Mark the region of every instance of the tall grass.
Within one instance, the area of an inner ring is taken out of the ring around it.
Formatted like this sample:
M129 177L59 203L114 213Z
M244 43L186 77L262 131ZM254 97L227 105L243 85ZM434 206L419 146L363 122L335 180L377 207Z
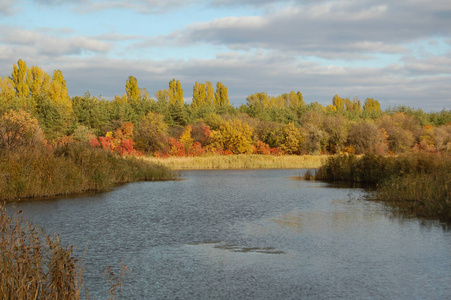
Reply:
M29 222L25 222L21 216L17 215L10 217L6 214L5 206L0 205L0 228L1 232L0 249L0 299L79 299L81 289L83 285L82 276L82 264L72 255L73 247L62 247L58 236L52 237L47 235Z
M417 216L435 219L451 223L451 157L447 155L420 153L411 153L396 157L388 157L371 155L357 156L349 155L329 157L324 166L319 169L315 175L316 179L331 181L341 181L371 183L377 185L376 198L400 209L404 212L411 213Z
M21 198L38 197L73 194L88 191L104 191L116 184L142 180L168 180L175 179L175 174L162 165L152 164L139 158L130 157L124 158L101 149L94 149L82 144L68 144L53 150L41 147L33 148L22 148L13 152L7 151L0 153L0 200L16 200Z
M155 158L149 157L145 159L153 163L159 163L173 170L202 169L248 169L271 168L317 168L321 166L325 160L325 156L306 155L302 156L288 155L282 156L260 155L243 155L232 155L193 157L183 157Z
M0 245L0 299L16 300L29 299L77 299L84 298L89 299L89 290L84 281L85 264L73 255L74 245L63 246L58 235L51 236L46 234L44 230L23 219L19 212L8 216L4 204L0 204L0 230L1 234ZM105 273L107 278L106 284L110 284L108 299L120 299L124 272L129 270L122 262L119 272L110 266L106 268Z

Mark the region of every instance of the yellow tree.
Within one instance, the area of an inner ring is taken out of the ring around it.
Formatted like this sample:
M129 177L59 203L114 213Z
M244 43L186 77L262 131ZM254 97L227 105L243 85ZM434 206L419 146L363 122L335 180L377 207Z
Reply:
M48 92L48 95L52 102L58 106L61 112L64 117L64 119L68 120L73 111L71 99L70 99L66 85L66 81L64 79L62 72L59 70L55 70L53 76Z
M15 95L16 94L14 86L14 82L8 77L2 77L4 78L0 78L0 97L4 98L6 100L11 100Z
M27 84L30 90L31 95L34 99L35 98L39 96L47 94L48 91L50 87L51 77L45 72L40 68L36 66L32 66L28 71L27 78Z
M270 100L270 98L266 92L262 92L260 93L256 93L251 95L246 98L247 101L249 106L254 105L260 105L264 107L267 107Z
M132 101L137 101L140 94L140 91L138 87L137 79L135 77L131 76L129 76L127 81L126 82L126 88L125 86L127 98Z
M340 96L336 94L333 98L332 101L333 105L337 108L338 111L342 110L341 111L345 109L345 99L341 98Z
M305 104L303 100L303 96L301 92L299 90L297 93L293 91L291 91L290 94L290 98L289 107L293 109L296 109L300 107L303 107Z
M243 154L252 153L253 150L252 145L253 144L252 137L252 128L247 124L237 119L233 119L229 121L225 121L220 125L218 130L214 130L212 133L212 145L216 148L225 150L230 151L235 154Z
M155 93L155 97L156 97L158 102L160 102L169 103L170 99L169 94L170 94L168 89L162 89L164 90L159 90Z
M302 143L303 139L302 135L299 129L295 127L294 123L290 122L282 128L282 135L283 139L282 144L282 150L289 154L300 154L301 152Z
M361 112L361 102L356 96L352 101L348 98L344 99L345 105L345 107L346 111L351 112Z
M372 98L367 98L364 103L364 104L363 108L365 112L370 113L381 113L380 103L376 100Z
M194 141L191 135L192 131L192 127L189 125L188 124L185 128L184 132L181 135L179 139L180 143L184 144L186 150L192 147Z
M30 114L22 110L18 112L11 110L0 117L0 149L3 148L9 150L24 146L31 146L40 143L45 139L36 119L32 118Z
M182 106L184 101L183 98L183 89L181 88L181 84L178 80L172 79L169 83L169 89L168 93L169 99L169 103L173 105Z
M210 106L214 104L215 94L213 86L211 82L207 81L205 85L206 87L206 97L205 104L208 106Z
M229 102L228 91L227 87L220 82L217 82L216 89L215 97L214 102L215 106L220 106L229 105Z
M196 82L193 88L193 93L192 106L195 108L199 108L205 105L206 99L206 88L205 84L203 84Z
M26 63L24 61L20 59L17 64L18 65L14 64L13 68L12 79L13 81L16 94L19 98L26 97L29 95L29 89L27 83L26 84L27 67Z

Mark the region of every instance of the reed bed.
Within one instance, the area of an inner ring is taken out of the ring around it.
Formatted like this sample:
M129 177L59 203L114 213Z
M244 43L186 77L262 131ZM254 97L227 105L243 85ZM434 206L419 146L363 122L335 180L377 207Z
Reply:
M436 219L451 224L451 156L447 155L420 153L411 153L396 157L390 157L371 155L358 156L348 155L329 157L323 167L319 168L315 175L315 179L330 181L345 181L355 183L368 183L376 185L376 199L386 203L401 210L401 212L431 219Z
M153 164L139 158L130 157L124 158L101 149L94 149L82 144L69 144L52 150L43 147L33 148L23 148L13 152L4 151L0 155L0 200L18 200L22 198L43 197L73 194L89 191L104 191L117 184L143 180L173 180L177 176L167 168L158 164Z
M0 299L79 299L83 283L82 276L83 272L82 265L73 255L73 246L63 247L58 237L46 235L44 231L25 221L20 215L16 214L11 217L7 215L4 205L0 205L0 229L2 233L0 243Z
M161 164L173 170L186 170L209 169L266 169L277 168L281 169L296 168L318 168L325 162L325 156L315 155L305 155L301 156L291 155L278 156L264 155L243 155L234 155L191 157L178 157L160 158L148 157L144 159L150 162Z

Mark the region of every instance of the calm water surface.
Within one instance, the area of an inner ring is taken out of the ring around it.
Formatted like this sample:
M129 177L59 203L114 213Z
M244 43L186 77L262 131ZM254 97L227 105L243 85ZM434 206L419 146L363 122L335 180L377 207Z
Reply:
M183 181L165 182L144 182L125 185L103 194L74 198L33 201L10 205L23 210L25 216L45 228L47 233L59 233L63 242L77 245L77 255L84 255L87 269L85 273L91 299L106 299L108 287L103 273L107 266L119 267L123 261L131 273L124 278L123 299L451 299L451 233L438 223L398 218L381 204L363 200L368 193L360 189L334 188L325 183L290 180L290 176L300 175L303 170L228 170L224 171L185 171L181 173Z

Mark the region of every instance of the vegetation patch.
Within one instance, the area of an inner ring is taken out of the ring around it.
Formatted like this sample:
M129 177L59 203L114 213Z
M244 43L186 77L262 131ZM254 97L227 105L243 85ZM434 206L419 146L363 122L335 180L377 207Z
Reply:
M367 183L376 185L376 199L384 202L391 206L398 208L403 212L421 217L438 220L451 223L451 156L426 153L412 153L398 156L362 155L364 156L345 155L329 157L324 165L316 172L315 179L330 181L343 181L355 183Z
M43 197L74 194L89 191L104 191L117 184L136 181L170 180L175 179L176 175L164 166L146 161L136 157L122 157L114 153L105 151L101 149L94 149L85 144L74 143L59 146L54 149L50 149L44 146L38 147L18 148L13 151L1 151L0 156L0 200L18 200L22 198Z

